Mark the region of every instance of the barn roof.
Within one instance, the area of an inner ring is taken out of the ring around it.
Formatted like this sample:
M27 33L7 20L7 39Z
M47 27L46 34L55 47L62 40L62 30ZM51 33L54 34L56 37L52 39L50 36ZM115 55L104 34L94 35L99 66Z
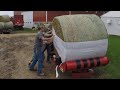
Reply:
M102 15L101 17L120 17L120 11L109 11L109 12Z

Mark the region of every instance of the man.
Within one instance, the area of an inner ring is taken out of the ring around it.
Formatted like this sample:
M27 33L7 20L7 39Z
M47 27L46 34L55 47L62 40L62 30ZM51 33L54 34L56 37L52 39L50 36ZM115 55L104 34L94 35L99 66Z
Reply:
M44 38L43 38L44 40L45 41L44 37L45 38L47 39L45 40L49 40L50 43L46 43L45 47L43 51L43 54L46 49L47 51L47 62L50 63L52 62L50 61L51 55L51 47L53 43L52 42L53 35L52 34L52 30L51 32L50 28L48 28L46 33L43 33L43 34ZM50 42L50 40L51 40L51 41Z
M33 58L31 64L29 64L29 70L32 70L30 71L34 70L34 67L38 60L37 74L39 76L44 76L45 75L42 71L43 58L42 55L42 47L43 43L42 38L42 28L38 28L39 31L38 32L36 35L35 42L33 50L34 56L33 54Z
M51 63L50 59L51 57L51 44L46 44L46 46L44 50L44 51L47 50L47 63Z

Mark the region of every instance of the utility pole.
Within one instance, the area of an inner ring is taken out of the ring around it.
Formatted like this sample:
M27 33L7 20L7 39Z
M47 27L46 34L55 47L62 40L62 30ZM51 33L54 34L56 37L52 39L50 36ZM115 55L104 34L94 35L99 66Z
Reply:
M48 17L48 12L46 10L46 24L48 20L47 21Z

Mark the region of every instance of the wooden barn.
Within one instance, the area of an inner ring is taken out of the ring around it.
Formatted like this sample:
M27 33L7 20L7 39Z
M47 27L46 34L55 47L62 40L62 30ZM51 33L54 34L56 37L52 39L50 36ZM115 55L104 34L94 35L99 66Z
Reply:
M51 22L55 16L65 15L74 14L95 14L99 16L100 16L105 13L107 12L105 11L14 11L14 15L23 15L24 19L24 27L31 28L33 27L34 23L39 22Z

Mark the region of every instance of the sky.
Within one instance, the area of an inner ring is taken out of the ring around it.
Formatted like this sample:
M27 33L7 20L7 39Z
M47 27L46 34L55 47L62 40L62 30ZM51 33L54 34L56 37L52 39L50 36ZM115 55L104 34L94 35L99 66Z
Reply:
M0 11L0 15L6 15L13 16L13 11Z

